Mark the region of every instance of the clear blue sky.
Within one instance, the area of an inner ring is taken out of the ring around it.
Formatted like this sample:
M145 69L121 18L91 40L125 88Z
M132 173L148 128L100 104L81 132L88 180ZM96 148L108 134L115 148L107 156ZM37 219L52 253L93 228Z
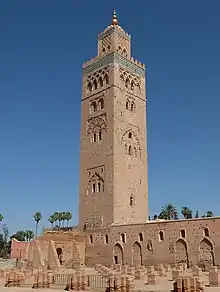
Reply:
M132 35L133 56L147 64L148 118L149 195L149 206L152 215L160 210L161 206L170 202L178 208L185 205L202 214L209 209L219 216L220 194L220 113L220 53L220 20L219 16L220 1L191 0L179 1L148 0L136 1L134 5L128 5L129 1L106 1L40 0L36 1L24 0L0 0L0 200L0 208L11 233L18 229L34 228L33 213L40 210L44 218L40 226L46 226L49 215L56 211L71 211L73 215L73 224L77 223L78 207L80 109L82 66L83 62L95 56L97 52L97 34L110 24L113 9L116 9L120 24Z

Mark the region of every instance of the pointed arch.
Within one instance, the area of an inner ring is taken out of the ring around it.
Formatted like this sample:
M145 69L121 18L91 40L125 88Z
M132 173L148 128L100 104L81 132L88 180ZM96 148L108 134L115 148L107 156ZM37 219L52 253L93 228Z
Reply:
M133 243L132 250L132 265L136 267L138 267L142 265L142 247L140 243L136 241L136 242Z
M97 110L97 105L95 101L94 100L91 104L91 112L96 112Z
M134 131L131 130L133 129L130 129L126 130L122 136L121 143L122 144L124 145L126 142L129 142L128 135L128 133L132 133L132 139L133 143L135 143L137 147L138 152L139 151L141 150L139 141L137 137L137 136Z
M104 99L102 98L100 98L98 102L99 108L99 110L102 110L104 107Z
M124 265L124 256L123 249L120 243L116 243L113 249L113 263L115 264L119 264Z
M179 238L176 243L176 248L175 261L177 264L180 263L186 263L187 265L188 268L189 266L189 262L188 251L188 247L187 243L184 239L180 238Z
M201 265L206 264L211 265L215 265L215 261L214 246L210 239L206 238L203 238L200 242L199 247L199 251L198 249L199 255L199 264Z
M130 82L128 76L125 81L125 84L126 88L129 88Z

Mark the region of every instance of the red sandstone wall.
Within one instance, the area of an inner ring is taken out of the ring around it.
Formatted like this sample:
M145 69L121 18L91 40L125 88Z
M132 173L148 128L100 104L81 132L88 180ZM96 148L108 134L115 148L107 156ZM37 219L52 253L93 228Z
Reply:
M29 242L23 241L19 241L13 238L11 242L11 259L22 259L22 260L26 259L26 252L29 245Z

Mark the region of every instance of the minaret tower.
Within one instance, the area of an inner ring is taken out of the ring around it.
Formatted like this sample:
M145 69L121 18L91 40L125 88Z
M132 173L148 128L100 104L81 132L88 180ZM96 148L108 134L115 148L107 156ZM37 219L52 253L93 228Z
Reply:
M131 38L118 23L115 11L111 23L98 37L98 56L83 64L83 84L81 104L81 138L80 171L79 210L79 225L81 229L106 228L113 224L125 224L145 222L148 218L148 190L147 167L146 126L146 101L145 78L145 66L131 57Z

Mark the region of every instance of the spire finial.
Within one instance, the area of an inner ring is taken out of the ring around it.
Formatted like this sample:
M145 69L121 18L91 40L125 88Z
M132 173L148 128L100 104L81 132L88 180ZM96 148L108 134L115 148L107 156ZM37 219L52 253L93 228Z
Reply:
M114 9L113 14L112 21L112 25L118 25L118 20L117 19L116 12Z

